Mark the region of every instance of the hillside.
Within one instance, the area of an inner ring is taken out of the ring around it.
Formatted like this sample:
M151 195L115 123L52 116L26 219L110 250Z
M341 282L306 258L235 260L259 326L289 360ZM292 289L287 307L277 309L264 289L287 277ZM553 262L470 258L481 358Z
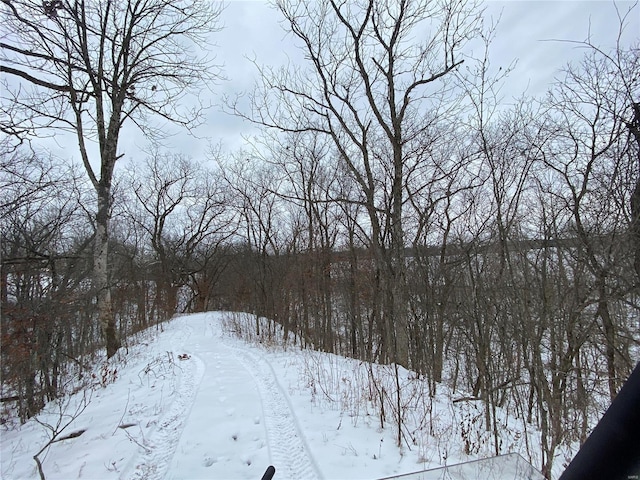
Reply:
M454 401L464 397L464 392L450 392L443 388L431 399L422 383L406 371L282 345L249 344L235 336L248 337L249 316L215 313L181 316L162 326L163 331L149 330L135 339L129 348L96 369L91 386L46 407L44 413L20 427L5 425L2 432L2 479L38 478L37 465L33 458L57 431L55 441L39 456L46 479L97 478L103 479L260 478L268 464L276 465L276 480L324 478L373 479L492 456L491 436L483 430L482 407L477 401ZM540 454L535 439L539 432L499 415L504 429L501 437L501 453L516 452L535 463ZM404 423L400 436L393 420L397 414L386 401L381 409L380 398L394 398L391 381L401 382L401 406ZM396 447L399 436L403 447ZM561 471L563 462L555 462Z

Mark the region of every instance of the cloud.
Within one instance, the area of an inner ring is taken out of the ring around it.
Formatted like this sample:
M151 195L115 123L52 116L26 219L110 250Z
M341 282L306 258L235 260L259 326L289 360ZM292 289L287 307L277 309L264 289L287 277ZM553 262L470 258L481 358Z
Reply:
M507 80L504 91L506 96L517 96L525 90L531 95L542 95L557 73L567 62L578 61L585 51L575 45L561 40L585 40L589 35L593 42L606 48L614 47L619 24L613 1L578 1L489 1L485 3L487 20L501 18L490 53L492 65L505 68L517 59L518 63ZM224 29L211 37L212 51L219 63L223 64L226 79L212 87L211 102L216 106L208 112L207 124L196 130L197 139L175 126L166 125L173 134L165 143L167 147L196 159L204 156L210 142L221 142L227 151L234 151L243 146L242 134L250 132L252 128L248 123L222 112L220 106L222 96L250 91L258 79L257 70L249 59L255 59L257 63L270 66L291 65L302 68L303 53L295 47L293 37L284 30L278 12L264 1L250 0L229 2L221 17ZM140 133L131 127L126 127L121 136L120 151L128 159L135 161L141 156L140 147L144 142ZM627 45L636 40L640 27L640 5L629 19L629 25L622 41ZM634 3L625 1L615 3L622 14ZM69 156L68 142L63 142L64 155Z
M585 50L571 41L583 41L590 38L593 43L606 49L614 48L619 28L619 21L613 1L586 1L487 1L487 14L497 18L502 11L502 17L497 29L497 36L491 52L492 60L508 65L513 59L518 61L516 67L508 80L514 93L528 86L528 93L532 95L540 95L548 88L558 71L570 62L579 62ZM636 7L635 15L629 17L629 24L623 37L623 44L629 44L635 40L640 29L640 7ZM617 2L619 11L623 14L632 6L634 2Z

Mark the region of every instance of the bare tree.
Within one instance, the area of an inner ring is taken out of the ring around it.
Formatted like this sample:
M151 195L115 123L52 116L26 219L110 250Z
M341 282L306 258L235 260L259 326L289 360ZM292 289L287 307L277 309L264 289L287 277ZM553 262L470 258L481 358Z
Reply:
M220 177L204 167L181 155L153 151L141 169L130 171L126 182L135 197L125 208L128 221L142 228L155 255L155 268L149 268L149 273L154 274L157 287L155 309L165 318L172 316L178 307L178 290L185 285L190 285L193 296L188 302L199 304L203 309L207 303L207 297L215 279L204 271L214 274L221 265L215 265L216 253L221 245L234 231L234 218L226 206L225 190Z
M287 223L288 213L284 211L280 197L273 192L279 192L282 181L273 166L263 161L256 150L252 155L247 152L240 152L234 159L220 159L220 171L229 189L229 202L227 206L234 210L238 223L237 235L242 239L244 250L242 254L251 258L250 272L242 271L241 275L251 277L248 307L256 316L256 335L261 334L259 317L265 317L270 320L269 329L273 326L272 321L282 321L283 303L287 301L282 294L282 287L286 272L282 270L285 265L281 260L286 251L288 240L292 237L290 227ZM239 262L238 267L248 267L247 263Z
M622 130L626 130L628 134L625 144L620 150L621 160L626 163L626 175L628 202L623 208L630 210L629 222L634 252L634 266L636 273L640 278L640 93L640 79L636 73L640 68L640 42L636 40L628 46L624 44L623 39L629 28L633 26L633 15L637 17L639 5L635 3L624 12L615 6L619 24L615 46L610 49L603 48L593 43L591 39L569 42L587 50L582 66L579 70L567 70L568 84L577 83L582 87L574 92L575 95L588 94L586 104L591 106L604 118L604 122L614 122L614 126L620 130L615 133L622 135ZM593 79L588 77L595 74Z
M459 50L476 34L479 24L479 11L475 5L464 2L389 1L313 2L281 0L275 3L286 22L287 28L300 43L310 68L278 71L261 68L262 84L252 95L251 113L243 115L259 124L290 132L308 131L327 136L333 141L339 161L356 181L368 214L372 250L376 259L384 308L381 318L383 360L409 365L407 318L406 270L404 261L405 233L403 228L404 182L408 164L415 160L413 153L424 132L448 107L446 82L449 75L463 62Z
M613 307L616 301L625 297L633 287L625 273L624 263L633 264L631 251L633 243L627 240L630 224L635 229L633 206L633 187L627 183L635 166L633 158L635 141L630 143L624 120L632 121L634 103L630 93L640 87L631 70L611 68L607 60L593 50L588 51L580 65L567 68L564 77L554 87L547 98L549 113L544 121L551 134L543 149L544 161L548 175L563 186L562 194L565 202L566 222L565 230L576 238L579 248L576 253L589 271L596 317L600 323L604 339L609 395L613 398L622 382L621 373L632 369L628 354L618 346L622 318L616 318ZM634 52L618 52L619 56L637 58L628 65L637 64L638 50ZM635 88L625 91L634 81ZM625 201L624 197L631 198L632 202Z
M119 158L118 141L127 121L136 126L146 135L157 136L161 131L148 120L152 116L189 127L202 120L202 105L190 108L184 100L187 93L216 77L218 71L200 48L210 33L215 30L221 10L220 4L202 1L144 0L86 2L81 0L59 1L19 0L3 0L3 22L8 33L1 42L0 72L4 73L3 100L11 106L15 128L5 129L19 140L46 131L68 131L75 135L82 161L97 195L97 207L95 216L94 285L98 301L99 321L105 337L108 357L113 356L120 344L112 311L107 266L113 171Z
M56 161L50 157L42 157L38 154L21 151L5 151L0 145L0 190L4 193L0 203L0 220L28 204L38 201L49 194L48 190L63 181L68 176L72 176L70 170L62 168L56 168ZM2 146L9 145L6 138Z
M195 199L195 182L198 171L194 163L180 155L166 155L156 152L149 156L141 172L131 178L132 189L138 202L128 206L131 221L142 226L146 232L152 249L155 254L156 267L149 270L154 273L157 288L154 309L163 320L172 316L176 311L178 299L177 294L180 286L179 269L182 263L174 244L184 234L179 227L180 221L173 217L184 215L185 203Z
M333 309L331 262L338 232L336 219L337 209L337 192L333 191L333 186L339 173L334 170L333 160L335 153L331 139L311 133L295 133L279 136L267 131L260 141L268 155L266 160L283 181L278 190L273 190L272 194L280 198L295 217L294 233L287 250L301 257L292 275L298 279L293 284L302 314L302 323L306 336L315 345L325 351L334 351L336 318Z
M0 277L1 286L0 307L3 329L1 340L3 388L9 387L17 415L23 421L36 413L45 403L60 394L67 371L67 360L94 346L83 343L86 338L76 323L89 293L83 286L87 280L92 237L85 213L81 207L86 191L78 173L71 167L54 169L46 162L39 163L37 158L29 158L28 168L14 168L0 176L7 187L4 191L8 205L13 198L16 203L7 209L0 208Z

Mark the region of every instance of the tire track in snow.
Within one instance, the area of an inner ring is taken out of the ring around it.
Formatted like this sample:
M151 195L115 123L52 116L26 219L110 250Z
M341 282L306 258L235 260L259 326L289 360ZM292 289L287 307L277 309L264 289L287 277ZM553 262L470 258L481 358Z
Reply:
M271 364L265 358L254 352L252 348L243 349L227 344L228 347L236 353L239 361L253 376L257 384L263 408L268 445L272 463L276 469L276 478L281 479L310 480L322 478L318 466L310 453L285 392L279 382Z
M132 480L161 480L166 476L185 424L194 401L201 381L204 375L204 362L195 355L191 355L188 361L180 363L181 374L172 394L173 399L167 411L160 419L152 435L144 444L144 451L134 468L134 472L120 478L128 478ZM192 333L192 329L188 326L186 338Z

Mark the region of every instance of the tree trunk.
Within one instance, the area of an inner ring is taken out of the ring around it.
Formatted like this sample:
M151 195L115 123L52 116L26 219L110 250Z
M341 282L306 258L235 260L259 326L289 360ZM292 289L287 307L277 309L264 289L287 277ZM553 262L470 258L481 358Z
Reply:
M98 211L96 217L96 225L94 259L94 283L97 299L98 320L105 339L107 354L107 358L111 358L121 346L112 310L111 293L108 271L108 237L110 201L110 189L100 183L98 190Z
M608 386L611 400L614 399L617 393L617 380L616 355L616 335L615 326L611 317L608 304L605 296L606 294L601 286L600 297L598 302L597 313L601 320L605 338L605 352L607 363ZM604 285L604 280L601 281Z

